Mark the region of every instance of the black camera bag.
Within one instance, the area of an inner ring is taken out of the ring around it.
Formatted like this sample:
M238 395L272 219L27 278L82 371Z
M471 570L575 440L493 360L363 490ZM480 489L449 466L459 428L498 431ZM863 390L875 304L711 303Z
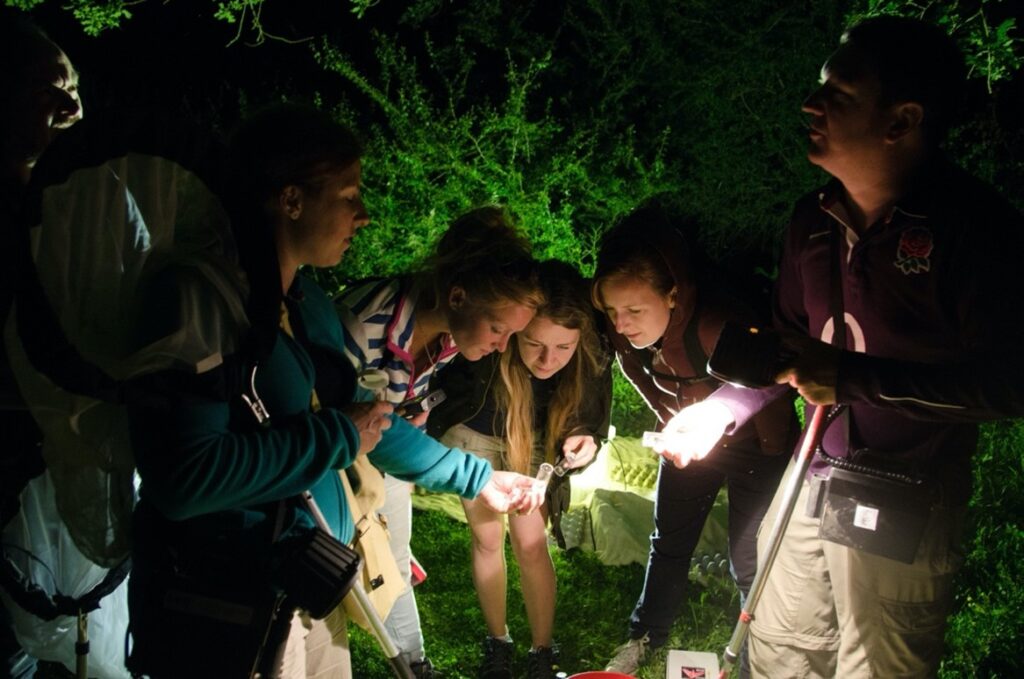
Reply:
M845 468L833 466L829 477L824 483L821 505L819 536L828 541L906 563L913 562L935 500L933 485L926 483L911 483Z

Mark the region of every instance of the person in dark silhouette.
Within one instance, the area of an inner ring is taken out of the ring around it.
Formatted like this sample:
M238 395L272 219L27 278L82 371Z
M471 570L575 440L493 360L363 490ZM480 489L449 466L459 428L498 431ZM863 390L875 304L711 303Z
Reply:
M11 311L16 283L13 278L21 268L8 259L16 254L15 216L20 208L35 163L56 135L82 119L83 109L78 90L78 73L63 50L38 27L22 15L4 12L0 24L0 60L5 65L0 71L0 183L0 239L3 261L0 273L0 323L6 323ZM10 367L6 349L0 344L0 428L4 439L0 447L0 526L6 525L19 511L18 498L27 481L43 472L44 466L40 452L42 434L21 398ZM6 611L0 606L0 674L18 679L34 675L36 661L23 651L14 636Z

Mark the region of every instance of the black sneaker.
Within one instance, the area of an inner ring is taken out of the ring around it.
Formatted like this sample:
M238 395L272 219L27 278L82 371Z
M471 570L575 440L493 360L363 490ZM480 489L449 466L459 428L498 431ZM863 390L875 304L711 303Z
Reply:
M566 674L560 671L559 662L559 653L556 646L550 647L540 647L530 651L527 660L527 679L565 679Z
M429 659L425 658L422 660L410 663L410 668L413 674L416 679L440 679L441 673L434 669Z
M483 642L484 658L478 673L478 679L513 679L512 669L513 643L487 636Z

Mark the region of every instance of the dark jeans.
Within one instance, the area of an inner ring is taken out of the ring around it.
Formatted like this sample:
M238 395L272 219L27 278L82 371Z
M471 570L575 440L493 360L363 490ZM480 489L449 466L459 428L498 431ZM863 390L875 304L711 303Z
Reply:
M761 521L771 501L788 461L788 455L767 456L743 452L730 448L717 448L705 459L680 470L663 459L659 471L655 504L655 529L651 536L651 549L647 565L644 587L630 619L630 637L636 639L648 634L651 646L658 647L664 644L686 593L690 563L705 522L723 483L728 483L730 569L744 600L756 572L756 536Z

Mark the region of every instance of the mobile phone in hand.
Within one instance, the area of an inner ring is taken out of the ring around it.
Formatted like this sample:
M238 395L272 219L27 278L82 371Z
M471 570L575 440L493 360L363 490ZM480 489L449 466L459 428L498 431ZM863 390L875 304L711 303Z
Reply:
M443 390L439 389L422 396L407 400L401 404L398 408L403 417L410 418L430 410L438 405L446 399L446 395Z

